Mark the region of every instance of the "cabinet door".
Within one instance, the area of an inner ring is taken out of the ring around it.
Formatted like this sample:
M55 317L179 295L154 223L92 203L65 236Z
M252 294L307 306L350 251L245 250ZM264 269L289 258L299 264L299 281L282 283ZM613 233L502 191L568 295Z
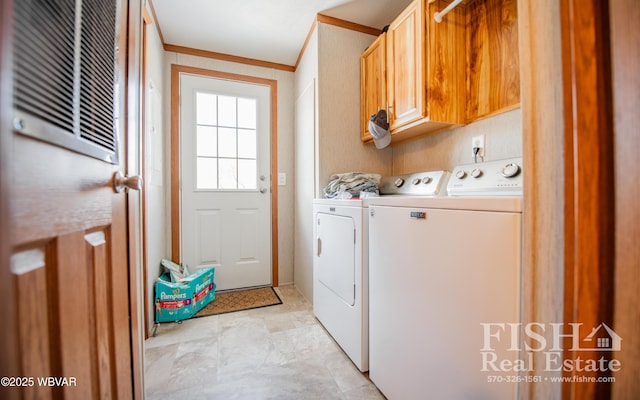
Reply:
M362 123L361 138L363 142L371 142L373 139L368 130L368 122L370 117L379 110L387 107L386 60L386 33L382 33L364 52L361 57L361 95Z
M449 5L450 1L446 0L434 0L428 3L426 17L426 87L427 105L429 121L450 124L463 124L465 120L465 92L466 88L465 71L467 59L465 44L466 7L459 6L448 12L440 23L434 21L434 14Z
M520 101L520 68L518 48L518 15L517 2L508 0L485 0L477 2L472 2L466 7L468 25L466 35L468 46L467 54L468 62L468 75L467 80L468 90L465 110L467 123L491 115L519 107Z
M426 101L424 53L423 49L425 37L425 13L424 0L416 0L407 7L401 15L392 22L387 33L388 97L389 103L390 129L394 130L404 125L419 119L426 115L425 110Z

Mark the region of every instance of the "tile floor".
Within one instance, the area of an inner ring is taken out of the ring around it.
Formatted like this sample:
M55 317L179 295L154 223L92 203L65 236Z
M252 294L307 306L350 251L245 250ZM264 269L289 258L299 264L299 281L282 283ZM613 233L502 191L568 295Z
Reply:
M264 308L187 320L180 324L172 323L161 324L155 336L145 341L145 390L147 399L180 400L204 399L245 400L271 399L286 400L318 399L327 400L385 399L365 374L361 374L314 317L311 304L292 285L276 288L284 304Z

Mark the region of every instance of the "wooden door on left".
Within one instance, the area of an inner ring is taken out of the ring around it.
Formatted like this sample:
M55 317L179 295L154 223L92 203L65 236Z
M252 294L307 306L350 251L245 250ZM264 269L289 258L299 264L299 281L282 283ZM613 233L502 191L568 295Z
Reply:
M127 32L132 1L88 0L79 1L67 0L56 2L12 2L2 10L2 36L14 39L2 42L3 66L7 55L14 68L2 68L2 83L10 83L11 91L2 93L2 145L11 145L11 151L0 153L9 191L1 193L9 205L8 218L0 223L4 237L10 237L8 265L3 265L1 290L10 294L3 305L9 316L6 338L0 345L3 353L10 355L3 360L2 373L11 377L0 386L0 398L121 399L140 397L141 384L136 377L142 359L135 354L137 337L134 281L129 262L129 248L126 192L114 191L114 173L126 171L124 146L127 138L127 105L133 84L126 70L131 68L128 49L132 40ZM46 15L56 30L73 29L71 21L82 21L68 37L83 42L71 45L76 60L72 77L64 75L64 40L50 40L52 46L61 43L58 55L46 55L51 61L46 65L35 48L27 56L21 50L21 45L38 46L50 45L43 39L47 21L34 38L24 39L20 25L36 32L35 23L21 25L16 20L18 13ZM113 38L106 37L94 28L110 18L115 21ZM113 51L106 65L101 65L95 51L109 51ZM69 105L69 130L64 130L65 104ZM72 99L65 95L65 79L70 80L69 89ZM42 71L42 76L26 76L28 70ZM25 94L25 87L38 95ZM82 12L82 18L68 14ZM96 41L104 41L102 49Z
M19 389L25 393L48 394L43 398L110 398L130 398L132 393L132 369L126 217L124 192L116 195L111 187L115 166L16 134L14 138L14 176L12 211L13 243L10 265L15 293L15 308L17 316L19 377L66 377L70 386L42 387L36 381L34 386Z

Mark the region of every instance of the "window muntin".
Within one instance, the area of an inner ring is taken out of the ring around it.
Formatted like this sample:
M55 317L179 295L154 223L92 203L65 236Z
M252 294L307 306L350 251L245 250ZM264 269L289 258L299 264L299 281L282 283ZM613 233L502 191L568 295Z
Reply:
M203 92L196 92L196 190L257 190L257 103L256 99L229 96Z

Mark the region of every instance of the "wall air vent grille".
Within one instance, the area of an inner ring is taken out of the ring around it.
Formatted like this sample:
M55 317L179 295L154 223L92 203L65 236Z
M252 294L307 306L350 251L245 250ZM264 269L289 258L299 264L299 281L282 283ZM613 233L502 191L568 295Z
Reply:
M115 152L116 139L115 135L113 93L114 93L115 59L114 49L115 43L115 31L116 7L112 0L84 0L82 11L81 47L80 108L80 136L85 139Z
M21 0L15 2L13 68L14 82L14 127L18 132L112 163L118 163L118 128L117 124L119 84L123 80L119 77L117 46L119 0Z
M15 108L51 124L72 135L74 112L73 108L74 80L74 28L76 16L74 0L67 0L54 2L21 0L14 3L16 16L15 20L14 83L14 104Z

